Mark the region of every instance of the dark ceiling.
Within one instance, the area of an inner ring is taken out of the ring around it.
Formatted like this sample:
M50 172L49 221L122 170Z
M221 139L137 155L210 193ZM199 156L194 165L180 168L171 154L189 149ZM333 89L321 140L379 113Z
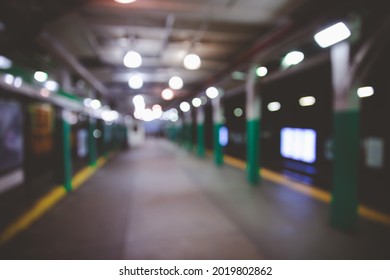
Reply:
M202 0L195 1L175 0L140 0L126 5L117 3L111 0L0 0L0 53L7 55L23 66L43 69L60 81L59 73L65 69L69 72L72 81L70 91L84 97L100 97L120 111L128 111L129 103L127 98L142 93L151 105L157 103L167 107L179 101L195 95L210 85L219 83L223 86L229 87L236 86L235 82L229 81L224 86L220 80L228 81L232 70L246 71L249 64L253 63L261 52L280 39L311 25L323 24L337 18L349 17L356 12L363 17L382 18L376 15L389 13L385 1L295 0ZM168 87L168 79L173 75L178 75L183 79L184 85L182 89L175 91L175 98L172 102L161 99L161 91ZM128 49L134 49L143 56L143 65L137 69L129 69L122 64L123 56ZM182 60L185 54L191 52L197 53L203 61L199 70L188 70L183 67ZM129 89L128 78L136 72L144 77L144 85L140 90ZM79 80L85 80L90 90L80 89L78 84Z

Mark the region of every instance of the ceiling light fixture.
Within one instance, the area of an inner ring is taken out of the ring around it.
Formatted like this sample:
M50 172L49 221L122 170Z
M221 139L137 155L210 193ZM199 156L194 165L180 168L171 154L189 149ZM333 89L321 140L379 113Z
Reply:
M214 87L209 87L206 91L206 95L211 99L213 99L217 97L218 97L219 93L218 89Z
M266 67L262 66L260 68L259 66L256 70L256 75L259 77L263 77L267 75L268 71L268 69Z
M282 66L286 68L290 67L291 66L296 65L303 61L304 59L304 55L302 52L298 51L292 51L287 54L282 61Z
M281 104L278 102L272 102L267 105L267 109L272 112L279 111L281 107Z
M364 86L366 87L362 87L358 88L357 93L360 98L368 97L373 95L374 93L374 88L370 86Z
M350 37L351 33L351 32L345 24L341 22L339 22L321 31L314 35L314 38L317 43L320 47L325 48L335 44Z
M301 97L299 100L300 107L301 106L305 107L309 106L313 106L316 102L316 100L314 96L304 96L306 97Z
M186 55L183 61L183 64L186 69L191 70L196 70L200 68L201 64L201 60L199 56L191 53L191 54Z
M43 82L47 81L48 77L48 74L42 71L36 71L34 74L34 79L39 82Z
M135 2L137 0L116 0L114 1L122 4L127 4Z
M187 102L182 102L179 107L180 107L180 109L184 112L188 112L190 109L190 104Z
M129 79L128 83L130 88L134 89L138 89L142 88L143 84L143 79L141 75L139 74L133 74Z
M192 100L192 104L194 107L198 107L202 105L202 102L200 98L197 97Z
M59 84L55 81L51 80L47 80L44 85L44 87L51 91L57 91L59 88Z
M165 100L169 100L173 99L174 95L173 91L171 89L167 88L168 89L164 89L161 94L163 99Z
M180 90L183 86L183 81L180 77L176 76L174 76L170 78L169 83L170 88L176 90Z
M126 67L131 68L137 68L141 66L142 62L142 58L140 54L138 52L134 51L130 51L128 52L127 52L123 59L123 62Z
M1 56L0 54L0 69L7 69L11 68L13 63L12 62L11 60L4 56Z

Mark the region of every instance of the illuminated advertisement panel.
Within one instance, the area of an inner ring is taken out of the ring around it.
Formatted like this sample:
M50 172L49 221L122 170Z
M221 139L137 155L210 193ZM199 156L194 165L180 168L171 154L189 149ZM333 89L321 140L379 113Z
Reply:
M283 157L291 159L308 163L314 163L316 160L316 137L317 139L316 131L312 129L298 128L291 128L287 127L281 129L281 133L280 152Z
M54 112L53 108L49 105L43 104L34 104L29 106L30 115L31 121L31 131L30 140L32 151L34 155L39 156L45 155L49 153L53 150L54 143L53 142L53 133L54 125L53 118Z

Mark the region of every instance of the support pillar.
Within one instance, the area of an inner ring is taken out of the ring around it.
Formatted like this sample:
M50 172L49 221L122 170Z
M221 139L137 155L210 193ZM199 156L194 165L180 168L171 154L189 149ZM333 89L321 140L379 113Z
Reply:
M96 139L94 135L94 131L96 130L96 119L89 117L89 131L88 135L89 145L89 166L94 167L98 166L97 165L97 146Z
M103 120L102 121L102 127L103 145L103 156L106 158L108 158L110 154L112 146L112 140L113 126L108 124Z
M204 109L201 105L197 110L197 155L202 158L205 157L205 130L204 126L205 116Z
M221 97L218 97L212 100L213 116L213 137L214 159L215 163L218 167L223 165L223 149L220 143L220 130L222 126L223 122L223 111L221 103Z
M70 192L72 189L72 169L71 146L71 126L69 120L69 119L71 112L64 110L62 112L61 128L62 136L62 154L63 164L62 168L63 174L62 179L63 177L63 184L67 192Z
M193 147L192 138L192 119L191 110L189 111L184 113L184 144L186 148L188 151L192 151Z
M333 226L343 230L352 230L356 228L358 213L358 204L357 195L358 179L359 129L359 121L360 111L358 98L355 92L352 91L352 78L350 74L350 64L349 60L350 52L350 46L348 42L343 42L331 47L332 82L334 94L333 116L334 126L334 137L333 141L334 149L333 178L332 200L330 207L330 221Z
M247 181L254 185L261 182L261 177L259 173L260 167L259 152L260 154L260 109L261 111L260 96L256 92L255 88L256 80L256 67L251 67L249 71L247 76L246 87L246 110L247 132L247 164L246 168L247 174Z

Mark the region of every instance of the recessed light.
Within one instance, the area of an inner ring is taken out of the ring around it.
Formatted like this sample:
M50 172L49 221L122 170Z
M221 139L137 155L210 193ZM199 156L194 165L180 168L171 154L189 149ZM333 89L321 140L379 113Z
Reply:
M135 2L137 0L116 0L114 1L122 4L127 4Z

